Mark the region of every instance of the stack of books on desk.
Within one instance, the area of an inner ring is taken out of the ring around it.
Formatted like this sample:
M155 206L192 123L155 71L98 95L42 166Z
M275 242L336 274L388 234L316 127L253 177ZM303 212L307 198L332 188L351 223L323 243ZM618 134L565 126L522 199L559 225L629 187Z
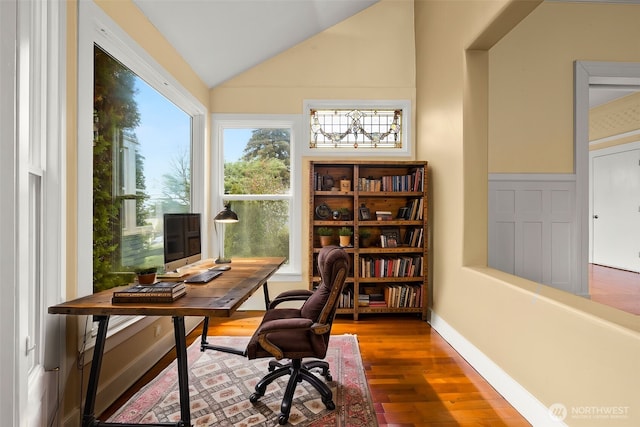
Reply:
M114 291L112 298L112 303L169 303L174 301L186 294L186 287L184 282L158 282L151 285L140 285L138 284L124 290Z

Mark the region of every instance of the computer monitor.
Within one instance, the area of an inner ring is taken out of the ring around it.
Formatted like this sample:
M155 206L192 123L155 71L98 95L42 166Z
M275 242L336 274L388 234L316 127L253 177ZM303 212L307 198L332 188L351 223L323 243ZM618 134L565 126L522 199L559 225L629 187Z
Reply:
M201 260L201 218L199 213L173 213L171 214L164 214L164 255L165 271L173 271L179 268Z

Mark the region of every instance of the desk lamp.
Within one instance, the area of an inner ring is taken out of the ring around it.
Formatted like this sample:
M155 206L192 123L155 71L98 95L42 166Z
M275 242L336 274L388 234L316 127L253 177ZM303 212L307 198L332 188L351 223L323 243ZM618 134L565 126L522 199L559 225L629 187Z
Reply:
M218 233L217 225L218 223L222 224L224 231L224 224L229 223L237 223L239 220L237 214L231 210L229 204L225 204L225 208L217 214L214 218L214 225L216 233L219 239L220 245L219 257L215 261L216 264L220 264L231 263L231 259L225 258L224 255L224 233L221 237Z

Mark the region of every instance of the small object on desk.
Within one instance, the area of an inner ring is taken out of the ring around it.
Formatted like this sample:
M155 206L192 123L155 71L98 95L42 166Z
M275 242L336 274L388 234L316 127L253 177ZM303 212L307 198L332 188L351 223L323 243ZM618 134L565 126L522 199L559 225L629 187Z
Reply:
M180 281L181 279L187 275L187 273L183 271L181 272L176 271L172 272L158 273L157 276L158 279L165 279L176 280Z
M114 291L112 298L112 303L150 303L154 302L161 303L172 302L186 294L186 285L182 282L157 282L156 284L150 285L135 285L126 289L118 291Z
M227 265L221 265L217 266L211 267L207 270L212 271L227 271L231 269L231 266Z
M195 275L188 278L183 282L193 284L202 284L207 283L222 274L222 271L207 270L203 272Z

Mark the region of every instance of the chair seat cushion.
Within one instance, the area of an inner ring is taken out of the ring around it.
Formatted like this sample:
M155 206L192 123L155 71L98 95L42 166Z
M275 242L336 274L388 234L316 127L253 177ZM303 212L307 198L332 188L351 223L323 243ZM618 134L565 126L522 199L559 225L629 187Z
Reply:
M247 355L249 359L278 356L277 352L271 351L260 344L260 336L265 334L268 341L282 351L283 357L293 359L308 357L325 357L327 345L324 337L313 333L309 328L312 324L311 320L300 317L300 310L296 308L281 308L267 311L260 325L251 338L247 347Z

